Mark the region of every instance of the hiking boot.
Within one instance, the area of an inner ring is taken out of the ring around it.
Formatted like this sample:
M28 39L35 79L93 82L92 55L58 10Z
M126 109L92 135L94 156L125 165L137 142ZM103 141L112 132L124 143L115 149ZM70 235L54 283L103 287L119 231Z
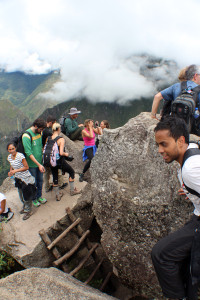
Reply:
M71 189L70 191L70 195L73 196L79 194L81 194L82 191L77 189L78 188L74 188L73 192Z
M83 180L84 176L84 173L81 173L79 176L79 182L83 182L84 178Z
M10 211L9 213L8 211L8 215L7 220L8 221L13 217L14 213Z
M30 211L31 212L25 212L25 213L22 219L24 220L28 220L26 219L30 218L30 216L34 213Z
M53 186L49 186L51 187L45 189L46 194L47 193L53 190Z
M65 189L63 188L67 187L68 183L63 183L62 186L59 187L59 189Z
M34 206L37 207L41 206L40 205L40 201L39 203L38 199L36 199L32 201Z
M56 201L60 201L63 195L63 192L58 192L60 193L56 195Z
M41 197L37 199L39 203L44 204L48 201L44 198Z

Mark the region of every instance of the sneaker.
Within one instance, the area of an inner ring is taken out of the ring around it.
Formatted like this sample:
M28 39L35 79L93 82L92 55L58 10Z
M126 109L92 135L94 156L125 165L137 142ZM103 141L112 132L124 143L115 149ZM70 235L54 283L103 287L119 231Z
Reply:
M36 199L34 201L33 199L33 204L35 207L39 207L40 206L40 202Z
M26 212L23 217L23 218L21 219L26 220L29 218L30 218L30 217L33 213L31 210L30 212Z
M68 183L63 183L62 186L59 187L59 189L65 189L63 188L67 187Z
M53 186L49 186L51 187L45 189L46 194L47 193L53 190Z
M63 195L63 192L59 192L58 196L57 194L56 197L56 201L60 201Z
M10 211L9 213L8 211L8 215L7 220L8 221L13 217L14 213Z
M70 191L70 195L73 196L81 193L83 191L76 189L78 188L74 188L73 192L71 189Z
M25 212L23 207L22 211L21 209L19 213L21 214L24 214Z
M44 198L41 197L37 199L38 202L42 204L44 204L48 201Z
M79 176L79 182L83 182L84 178L83 180L84 176L84 173L81 173Z

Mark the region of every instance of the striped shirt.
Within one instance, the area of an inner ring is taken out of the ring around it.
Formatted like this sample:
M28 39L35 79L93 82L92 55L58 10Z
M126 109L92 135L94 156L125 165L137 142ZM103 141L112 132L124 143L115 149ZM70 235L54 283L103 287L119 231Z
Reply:
M15 159L13 159L11 155L12 154L8 155L8 159L7 159L11 166L14 170L16 169L20 169L24 167L22 160L26 158L25 157L22 153L17 152ZM14 175L14 176L19 179L26 183L27 184L34 184L35 180L34 178L29 171L30 170L25 170L27 171L17 172Z

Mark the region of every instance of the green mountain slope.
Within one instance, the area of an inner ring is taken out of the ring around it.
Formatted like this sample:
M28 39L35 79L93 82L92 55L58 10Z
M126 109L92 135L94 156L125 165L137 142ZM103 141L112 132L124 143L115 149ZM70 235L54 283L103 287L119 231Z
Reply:
M85 119L92 118L94 121L108 120L112 128L118 127L123 125L131 118L137 115L143 111L150 111L152 104L152 99L142 99L138 101L130 101L129 104L123 106L116 103L93 103L89 102L86 98L81 98L83 99L67 101L59 104L51 108L49 108L42 113L40 117L46 119L48 115L52 115L56 117L57 121L62 115L67 114L67 113L71 107L75 107L82 111L78 118L79 123L83 123Z
M41 100L39 96L40 94L48 91L52 87L54 83L60 80L60 74L52 72L48 74L38 75L31 75L25 74L21 72L11 72L13 73L0 72L0 101L4 100L8 100L23 112L25 116L29 118L31 122L36 118L37 118L39 114L47 108L53 106L50 100L43 100L39 102L37 101ZM7 114L7 111L4 112Z
M46 92L50 90L54 83L60 80L60 76L58 74L50 73L45 79L45 80L40 83L34 90L22 103L20 108L25 115L28 116L30 120L34 120L35 119L46 109L54 106L54 102L49 99L41 99L40 94Z
M0 139L4 136L10 136L16 133L16 132L20 132L26 128L30 123L29 119L24 115L22 111L18 108L9 100L1 100L0 103Z

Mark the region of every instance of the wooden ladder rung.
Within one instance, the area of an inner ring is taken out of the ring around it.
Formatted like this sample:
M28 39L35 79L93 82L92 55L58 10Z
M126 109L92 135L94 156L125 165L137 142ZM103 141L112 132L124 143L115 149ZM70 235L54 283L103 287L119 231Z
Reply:
M103 291L109 280L112 274L112 272L109 272L106 277L101 286L99 290L102 291Z
M88 229L82 236L72 249L69 251L64 255L52 263L56 267L61 264L75 253L80 246L88 235L89 235L90 231Z
M102 258L94 270L88 278L84 283L87 284L92 280L96 273L99 269L104 259L105 258Z
M43 229L39 231L39 234L42 239L46 245L47 247L50 243L51 245L51 241L49 237L45 231L43 230L45 229ZM56 259L62 258L61 257L61 255L56 247L54 247L54 249L52 251L53 254ZM63 265L61 266L64 272L68 273L69 271L67 266L65 265Z
M68 216L72 223L73 222L77 219L76 218L75 216L69 207L67 207L66 210ZM78 236L80 237L82 236L84 231L83 230L81 226L82 225L77 225L77 228L76 226ZM90 239L86 239L85 244L86 242L86 247L89 249L91 249L92 245L90 241L88 240Z
M81 219L79 218L75 221L63 232L49 245L46 247L50 250L63 238L77 225L80 223Z
M91 249L90 249L88 253L85 257L75 269L70 272L70 275L73 276L80 270L87 261L92 254L99 245L97 242L96 245L95 243Z

